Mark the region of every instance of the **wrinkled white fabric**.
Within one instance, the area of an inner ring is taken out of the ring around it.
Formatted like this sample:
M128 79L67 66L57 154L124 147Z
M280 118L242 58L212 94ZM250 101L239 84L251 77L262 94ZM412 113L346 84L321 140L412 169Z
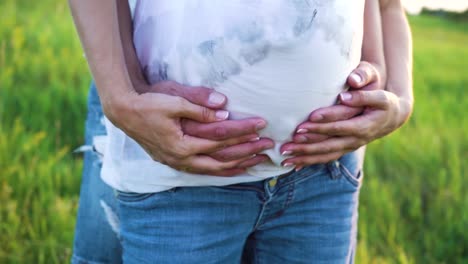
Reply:
M109 138L102 173L104 180L117 189L135 192L156 192L179 186L225 185L241 182L254 181L276 176L291 170L280 165L285 158L279 152L280 146L289 141L296 128L315 109L334 104L337 96L345 87L347 77L360 61L363 31L364 0L351 1L347 0L225 0L221 1L205 0L137 0L134 17L134 43L141 65L148 80L152 83L164 80L171 80L191 86L201 85L214 88L228 97L229 102L227 106L233 120L255 116L267 119L268 127L261 132L261 136L274 139L276 148L265 152L273 161L250 168L247 175L230 178L220 178L204 175L196 175L180 172L153 161L138 144L108 122L107 127Z

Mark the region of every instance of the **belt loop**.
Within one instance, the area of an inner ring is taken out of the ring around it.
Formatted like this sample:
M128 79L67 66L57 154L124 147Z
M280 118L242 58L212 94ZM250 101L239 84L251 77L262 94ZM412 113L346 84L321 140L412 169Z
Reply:
M339 161L336 160L328 163L327 162L327 167L330 173L330 175L331 179L335 180L340 178L341 176L340 165Z

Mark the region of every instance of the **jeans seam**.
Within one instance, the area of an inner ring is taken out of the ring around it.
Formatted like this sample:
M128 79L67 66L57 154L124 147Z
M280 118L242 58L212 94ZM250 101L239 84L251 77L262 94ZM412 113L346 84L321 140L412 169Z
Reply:
M289 205L290 205L292 200L293 200L295 189L295 183L291 183L289 188L288 193L287 199L284 206L282 211L285 211L288 207L289 209Z
M266 201L262 203L262 207L259 214L254 226L252 232L254 232L261 226L263 218L266 208L267 204L268 206L268 201Z
M207 186L213 188L217 188L227 190L233 190L250 191L262 193L264 191L260 188L247 186L237 186L233 185L233 186L228 185L226 186Z
M318 172L324 168L324 166L323 164L319 164L321 165L317 167L309 173L304 171L300 171L296 173L298 173L298 176L293 179L286 177L284 182L279 181L278 185L282 186L281 187L300 182L310 178L316 176ZM278 188L278 190L280 189L282 188Z
M353 176L351 172L340 162L339 163L340 170L343 175L346 181L353 185L353 186L358 187L361 181L361 178L362 176L358 178L355 176ZM359 170L357 176L360 176L362 172L362 170Z

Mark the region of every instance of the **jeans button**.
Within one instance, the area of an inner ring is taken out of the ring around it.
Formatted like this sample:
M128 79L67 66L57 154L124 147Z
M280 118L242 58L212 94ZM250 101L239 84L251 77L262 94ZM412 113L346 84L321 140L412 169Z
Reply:
M277 178L276 177L272 179L269 181L269 185L271 189L272 188L276 186L277 182Z

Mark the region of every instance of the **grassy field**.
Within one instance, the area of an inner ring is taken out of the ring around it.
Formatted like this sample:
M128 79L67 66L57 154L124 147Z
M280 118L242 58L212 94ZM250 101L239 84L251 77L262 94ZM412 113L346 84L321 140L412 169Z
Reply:
M78 198L82 158L74 155L70 152L83 142L83 124L86 113L85 101L88 83L90 79L65 1L49 0L34 1L18 0L2 0L0 4L0 154L0 263L66 263L70 257ZM365 182L361 198L359 246L357 263L468 263L468 179L464 178L468 169L468 99L466 93L468 86L468 25L427 17L412 17L411 21L415 42L415 90L417 101L413 117L406 126L391 136L370 145L367 157Z

